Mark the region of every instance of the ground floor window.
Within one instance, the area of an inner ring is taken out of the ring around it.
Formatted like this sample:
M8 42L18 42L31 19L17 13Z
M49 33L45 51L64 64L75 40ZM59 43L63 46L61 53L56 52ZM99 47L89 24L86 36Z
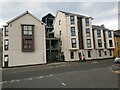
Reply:
M4 55L4 67L8 67L8 55Z
M74 52L70 52L71 59L75 58L74 57Z
M112 56L112 50L109 50L109 55Z
M107 51L104 51L104 54L107 55Z
M91 52L89 50L88 52L88 56L90 59L91 55Z
M99 57L101 57L101 50L97 51L99 52Z

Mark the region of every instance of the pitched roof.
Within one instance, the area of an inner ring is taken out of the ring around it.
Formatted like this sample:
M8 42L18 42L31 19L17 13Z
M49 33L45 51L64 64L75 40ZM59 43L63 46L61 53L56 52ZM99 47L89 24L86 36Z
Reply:
M59 10L59 12L61 12L65 14L66 15L70 15L68 16L73 15L75 15L82 18L90 18L94 19L91 17L87 16L74 13L73 13L62 11Z
M114 35L120 37L120 30L115 30L114 33Z
M27 14L31 15L31 16L40 22L40 23L45 25L46 24L41 21L36 17L29 12L27 11L23 13L18 16L7 22L7 24L9 24L23 16Z
M103 29L101 30L111 31L113 31L109 29L104 27L105 26L93 25L92 24L92 29L95 30L95 29L99 30Z
M48 13L48 14L42 17L43 18L50 16L54 18L56 17L54 16L50 13Z

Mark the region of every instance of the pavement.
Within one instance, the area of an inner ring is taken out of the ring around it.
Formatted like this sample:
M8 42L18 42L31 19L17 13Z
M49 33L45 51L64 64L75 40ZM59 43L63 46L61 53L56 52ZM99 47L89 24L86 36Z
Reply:
M57 67L64 67L74 65L90 64L94 64L107 62L109 60L107 59L103 59L105 60L94 60L83 62L76 61L74 62L57 62L45 64L38 65L24 66L13 67L7 68L1 68L0 71L2 70L2 72L10 74L10 73L14 73L23 72L37 70L49 69ZM120 70L117 68L119 67L118 64L115 64L111 66L111 70L116 71ZM113 59L108 59L111 60L112 62Z

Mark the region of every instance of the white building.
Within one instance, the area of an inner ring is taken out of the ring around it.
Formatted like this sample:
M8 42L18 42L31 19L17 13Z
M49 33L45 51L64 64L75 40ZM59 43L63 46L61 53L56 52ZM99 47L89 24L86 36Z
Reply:
M58 11L55 18L54 25L54 29L55 37L61 38L61 50L63 53L65 57L65 61L72 61L79 60L79 57L84 55L85 56L87 60L92 59L93 59L94 46L93 42L92 25L92 17L89 17L77 14L65 12L63 11Z
M95 53L94 51L95 57L96 59L105 58L109 58L113 57L113 51L115 47L114 41L114 37L113 30L110 30L106 28L102 25L100 26L96 26L94 25L92 26L93 30L94 41L95 43L94 42L95 49Z
M110 30L108 30L104 28L106 30L102 30L101 28L100 32L102 33L100 38L96 36L97 34L96 30L92 30L92 22L93 18L91 17L81 15L67 12L62 11L58 11L55 18L54 23L54 31L55 37L57 37L61 39L61 51L64 55L65 57L65 61L76 61L80 59L80 56L84 56L86 60L90 60L102 58L108 58L113 57L114 40L113 35L113 31L111 31L112 36L113 37L108 38L108 32L110 32ZM113 55L107 55L99 57L96 55L99 55L98 52L100 53L100 49L101 51L102 49L101 54L103 54L102 51L104 51L106 55L106 53L110 52ZM102 42L106 41L106 47L105 49L104 43L100 44L97 43L99 42L97 41ZM113 47L109 46L112 41L112 46ZM98 41L97 40L97 39L100 39ZM100 45L102 46L97 46Z
M3 67L19 66L24 65L28 65L41 64L46 63L46 53L45 32L45 24L42 22L37 18L27 11L26 12L20 15L8 22L6 23L9 25L4 26L3 31Z

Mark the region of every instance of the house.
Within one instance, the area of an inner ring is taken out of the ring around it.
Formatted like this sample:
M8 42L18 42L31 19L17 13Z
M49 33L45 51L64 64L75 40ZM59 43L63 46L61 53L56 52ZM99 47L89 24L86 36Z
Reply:
M7 22L8 25L3 26L3 62L2 66L5 67L21 66L26 65L42 64L46 63L46 49L45 44L46 46L45 39L45 24L42 22L36 17L30 13L31 12L26 11L13 19Z
M86 58L88 60L94 59L93 58L94 46L93 41L92 26L92 22L93 18L91 17L78 14L61 11L58 11L55 18L54 23L54 31L55 37L60 38L61 44L62 44L61 47L61 51L64 55L65 61L76 61L80 59L80 56L82 56Z
M113 58L114 54L113 56L113 52L115 47L114 41L114 37L113 30L110 30L104 27L106 26L102 25L100 26L94 25L92 25L93 33L94 48L95 52L94 50L94 58L97 59L112 58Z
M120 30L115 30L114 33L115 46L114 53L115 58L116 57L120 56Z
M54 29L53 24L55 17L50 13L48 13L48 14L42 17L42 21L46 24L45 28L46 34L46 57L47 63L52 63L53 62L60 61L61 57L60 59L61 55L60 46L60 39L55 37L54 36Z

